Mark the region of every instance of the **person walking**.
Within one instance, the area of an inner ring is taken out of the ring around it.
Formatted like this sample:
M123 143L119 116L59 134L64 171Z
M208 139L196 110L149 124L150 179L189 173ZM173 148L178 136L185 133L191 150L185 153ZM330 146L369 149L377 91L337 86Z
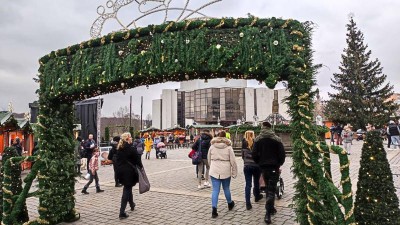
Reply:
M400 147L400 137L399 139L400 133L400 129L398 125L392 120L391 120L387 129L387 133L391 136L391 144L393 145L393 149L396 149L396 145L399 149Z
M132 188L135 186L139 179L138 170L139 169L143 168L143 166L140 155L137 151L133 144L131 135L128 131L127 133L122 134L117 147L117 175L119 182L124 185L122 194L121 201L119 216L120 219L124 219L128 217L125 211L128 202L132 211L134 211L136 205L133 200Z
M23 153L23 149L21 145L21 141L19 137L18 136L13 140L12 144L13 148L14 146L19 156L22 156Z
M91 159L88 164L89 164L89 170L90 176L89 181L84 187L81 192L84 194L89 194L89 192L87 192L87 190L89 186L93 181L93 179L95 180L96 192L97 193L103 192L105 191L100 189L98 174L97 172L99 168L99 166L98 168L99 163L98 159L100 154L99 153L99 149L98 147L94 147L93 150L93 155L91 158Z
M335 138L336 128L334 124L332 124L330 128L330 137L331 135L330 140L330 144L333 145L335 144L335 140L334 140Z
M209 174L210 174L212 185L212 218L216 218L218 215L217 208L219 193L222 184L229 211L233 209L236 203L231 199L230 185L231 177L236 179L237 173L237 165L233 149L231 145L231 142L228 138L227 140L225 131L221 131L218 136L211 140L211 145L208 151L207 159L210 170Z
M147 136L144 141L145 150L146 154L146 159L150 159L150 154L153 143L153 141L151 137Z
M254 131L250 130L245 132L244 137L242 141L242 158L244 162L244 167L243 171L244 171L246 185L245 186L245 191L246 209L248 210L252 209L252 205L250 199L252 184L252 180L254 184L253 190L253 194L255 198L255 202L257 202L263 198L263 196L260 192L260 183L259 183L261 175L261 170L259 166L254 161L252 155L252 150L254 142L255 134L254 136Z
M202 154L202 158L201 162L197 165L198 175L197 173L198 183L198 189L202 189L203 187L211 187L210 183L209 182L209 175L210 167L207 159L210 146L210 142L213 137L210 133L210 131L206 129L205 131L204 129L202 134L201 134L199 139L194 143L192 147L195 151L199 151L200 150ZM205 178L204 186L202 184L202 175L204 171L204 166L206 170L204 174L204 180Z
M343 143L342 137L343 127L341 124L338 124L337 128L336 126L336 130L337 136L336 145L342 145Z
M351 147L353 138L353 134L354 134L351 129L353 127L349 124L345 126L343 132L342 130L342 134L343 146L349 156L351 153Z
M139 136L136 136L133 142L133 146L137 151L140 156L141 157L144 151L144 145Z
M262 124L262 128L260 134L256 138L254 143L252 155L255 162L260 166L266 185L267 194L266 195L266 214L264 220L267 224L271 224L271 214L273 214L275 210L274 204L275 198L275 193L277 184L279 177L279 172L280 166L282 166L285 160L285 151L281 140L272 130L272 124L265 120Z
M115 163L117 162L117 146L120 140L120 137L118 136L114 136L116 137L113 137L111 144L112 147L110 151L109 152L108 157L107 159L111 161L113 164L114 173L115 187L120 187L122 186L119 181L117 177L117 167Z
M93 134L89 134L88 139L85 143L84 146L85 151L85 155L87 159L87 170L89 174L89 163L91 158L93 154L93 149L95 148L96 144L96 143L93 138Z

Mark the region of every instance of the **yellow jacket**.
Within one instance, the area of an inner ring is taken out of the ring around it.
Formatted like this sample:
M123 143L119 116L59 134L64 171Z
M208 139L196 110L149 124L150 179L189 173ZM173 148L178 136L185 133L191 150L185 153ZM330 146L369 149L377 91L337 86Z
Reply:
M144 140L145 150L146 152L150 152L153 144L153 140L151 138L147 138Z

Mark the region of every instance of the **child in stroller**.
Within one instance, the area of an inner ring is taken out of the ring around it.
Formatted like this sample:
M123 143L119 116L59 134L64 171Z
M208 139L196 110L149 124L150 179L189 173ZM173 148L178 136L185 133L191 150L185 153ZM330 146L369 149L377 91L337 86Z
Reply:
M159 158L163 159L161 158L167 158L166 150L167 151L165 144L163 142L159 142L157 145L156 152L156 156L157 160Z

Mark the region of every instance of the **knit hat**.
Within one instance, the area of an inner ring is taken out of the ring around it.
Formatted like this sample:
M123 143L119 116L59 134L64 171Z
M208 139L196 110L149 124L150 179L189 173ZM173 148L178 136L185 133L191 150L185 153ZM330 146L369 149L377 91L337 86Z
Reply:
M395 123L392 119L391 121L390 119L389 124L395 124Z
M120 136L116 136L114 137L113 138L114 143L115 142L119 142L120 140Z

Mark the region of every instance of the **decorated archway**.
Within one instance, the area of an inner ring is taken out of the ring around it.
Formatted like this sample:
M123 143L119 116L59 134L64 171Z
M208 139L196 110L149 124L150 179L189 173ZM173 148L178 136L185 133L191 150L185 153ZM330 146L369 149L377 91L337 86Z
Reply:
M189 20L181 22L172 22L108 34L108 35L52 52L40 59L39 79L40 113L39 118L40 158L39 178L40 196L39 219L31 222L36 224L55 223L76 218L74 198L73 101L79 100L139 86L171 81L218 78L233 79L255 79L266 84L269 88L273 88L278 81L286 81L291 94L286 100L293 120L291 124L293 135L293 171L297 179L295 199L296 214L300 224L322 224L328 220L341 224L350 224L354 222L352 197L347 156L340 148L328 148L324 143L319 144L311 112L313 108L312 104L315 67L312 62L311 31L309 24L290 19L286 20L274 18L264 19L251 17L247 18L231 18L200 20ZM330 173L329 152L339 154L342 175L341 182L343 190L339 191L333 184Z

